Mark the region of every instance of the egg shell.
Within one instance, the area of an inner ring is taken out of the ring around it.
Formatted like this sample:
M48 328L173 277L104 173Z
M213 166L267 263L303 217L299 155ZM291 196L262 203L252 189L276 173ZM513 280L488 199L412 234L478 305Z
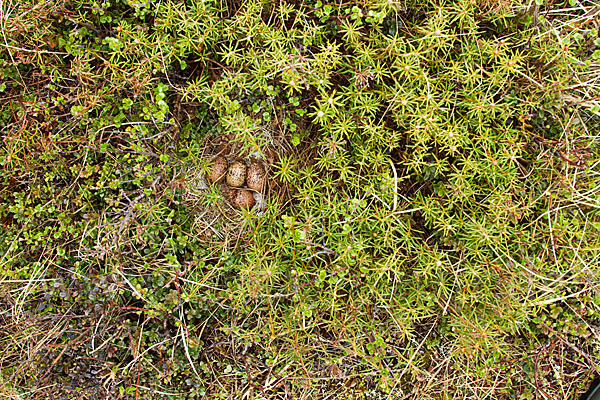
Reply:
M265 170L260 164L256 163L251 163L247 171L247 175L246 182L248 187L253 190L260 192L264 188L265 182Z
M236 160L230 167L226 178L227 184L233 187L240 187L244 185L246 177L246 172L247 168L245 164Z
M225 158L221 156L217 156L212 160L212 164L209 171L208 175L208 179L213 183L221 181L225 177L227 173L228 162Z
M250 191L245 189L243 190L235 190L232 196L232 202L235 207L239 209L249 209L253 207L255 203L254 197Z

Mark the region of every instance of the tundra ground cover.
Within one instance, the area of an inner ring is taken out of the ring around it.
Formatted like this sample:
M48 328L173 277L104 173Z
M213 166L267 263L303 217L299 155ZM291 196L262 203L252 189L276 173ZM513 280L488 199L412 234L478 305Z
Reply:
M600 265L599 90L598 5L591 1L371 1L344 3L285 1L154 1L29 0L0 2L0 133L0 243L1 393L8 398L246 398L250 399L573 398L598 374L600 299L597 286ZM269 168L264 208L234 210L217 187L202 180L214 155L224 152L231 156L262 158Z

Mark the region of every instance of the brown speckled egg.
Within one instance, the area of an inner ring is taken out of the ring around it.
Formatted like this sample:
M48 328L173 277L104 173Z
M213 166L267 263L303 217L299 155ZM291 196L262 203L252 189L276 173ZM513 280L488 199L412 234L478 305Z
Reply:
M232 194L232 202L235 207L239 209L249 209L253 207L255 203L255 200L252 194L249 190L235 190Z
M247 186L251 189L259 192L263 190L265 183L265 171L263 167L257 163L251 163L247 171L247 176L246 180Z
M226 180L228 185L235 187L239 187L243 186L246 178L246 171L247 167L244 163L237 161L231 165L227 174Z
M225 158L221 156L218 156L213 159L212 164L209 171L208 178L212 183L219 182L223 179L227 173L228 163Z

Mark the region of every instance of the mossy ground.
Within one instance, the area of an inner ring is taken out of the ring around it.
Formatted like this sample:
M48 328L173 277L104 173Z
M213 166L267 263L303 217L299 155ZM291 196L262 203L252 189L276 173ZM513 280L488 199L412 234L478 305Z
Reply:
M542 399L575 398L598 373L600 348L600 175L598 171L600 128L598 7L591 1L390 0L349 3L262 1L11 0L0 2L0 344L0 393L6 398L356 399L453 398ZM211 158L216 154L265 160L269 177L264 208L248 212L232 208L219 187L202 183Z

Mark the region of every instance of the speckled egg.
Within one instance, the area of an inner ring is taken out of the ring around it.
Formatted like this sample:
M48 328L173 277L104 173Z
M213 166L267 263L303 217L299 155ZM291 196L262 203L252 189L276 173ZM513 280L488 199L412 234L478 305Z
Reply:
M227 174L228 164L227 160L223 156L218 156L213 159L212 164L209 171L208 176L209 181L213 183L221 181L225 176Z
M246 183L249 188L256 191L260 192L264 189L266 179L265 174L265 170L260 164L256 163L251 163L247 171Z
M243 190L234 190L231 195L231 199L234 206L239 209L249 209L253 207L255 203L254 197L250 191L245 189Z
M247 168L245 164L236 160L230 167L226 178L227 184L233 187L240 187L244 185L246 178L246 172Z

